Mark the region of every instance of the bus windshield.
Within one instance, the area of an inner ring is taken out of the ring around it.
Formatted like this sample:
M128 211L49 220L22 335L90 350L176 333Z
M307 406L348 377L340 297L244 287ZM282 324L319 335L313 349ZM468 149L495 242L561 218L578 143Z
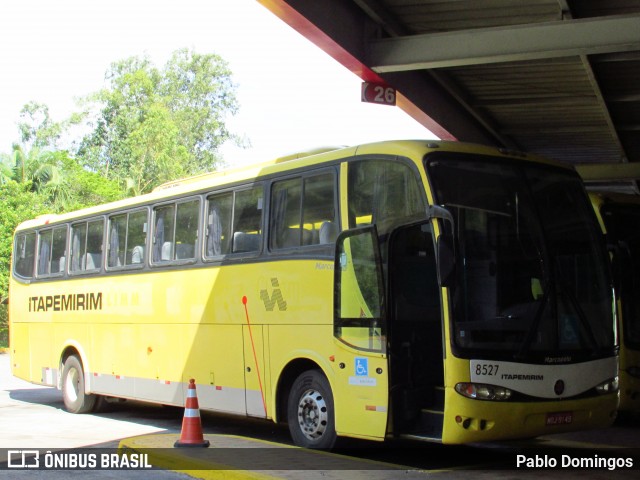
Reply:
M562 169L532 164L520 164L458 154L453 156L440 155L426 162L437 202L446 206L454 216L457 267L455 284L451 290L453 309L453 342L456 353L464 357L489 355L519 361L553 362L567 363L611 354L616 342L611 283L606 266L602 241L585 193L578 177Z

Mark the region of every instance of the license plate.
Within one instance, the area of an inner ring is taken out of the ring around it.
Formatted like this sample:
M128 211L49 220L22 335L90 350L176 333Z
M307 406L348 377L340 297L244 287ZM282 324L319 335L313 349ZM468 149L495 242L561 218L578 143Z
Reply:
M571 424L573 420L573 412L554 412L552 413L547 413L546 418L546 425L549 426L564 425Z

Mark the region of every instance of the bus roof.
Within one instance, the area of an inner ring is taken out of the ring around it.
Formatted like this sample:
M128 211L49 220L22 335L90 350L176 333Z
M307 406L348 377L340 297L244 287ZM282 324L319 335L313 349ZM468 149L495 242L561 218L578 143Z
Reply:
M206 173L179 180L167 182L155 188L152 192L145 194L62 214L46 214L21 223L16 230L38 227L79 218L102 214L110 211L129 208L192 193L196 193L212 188L244 182L269 175L359 155L376 154L388 154L420 159L427 153L433 151L446 151L504 157L538 162L572 169L570 165L557 163L542 157L475 144L435 140L390 140L349 147L322 147L302 152L298 152L261 163Z
M248 168L253 168L257 166L264 167L302 158L310 156L346 148L342 146L340 147L321 147L311 150L291 154L255 165L250 165L246 167L240 167L223 170L204 173L182 179L173 180L160 185L154 188L153 191L165 190L183 185L214 179L218 177L223 177L228 175L246 170Z

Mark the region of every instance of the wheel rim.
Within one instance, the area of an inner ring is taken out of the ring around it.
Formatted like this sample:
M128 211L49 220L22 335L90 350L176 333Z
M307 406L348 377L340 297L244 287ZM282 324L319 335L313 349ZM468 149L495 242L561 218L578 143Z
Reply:
M74 368L70 368L67 374L66 379L66 385L65 394L67 398L71 403L75 402L78 398L79 379L79 375L78 370Z
M304 392L298 403L298 418L301 431L309 440L315 440L321 437L324 433L328 424L328 409L326 403L322 394L316 390L311 389Z

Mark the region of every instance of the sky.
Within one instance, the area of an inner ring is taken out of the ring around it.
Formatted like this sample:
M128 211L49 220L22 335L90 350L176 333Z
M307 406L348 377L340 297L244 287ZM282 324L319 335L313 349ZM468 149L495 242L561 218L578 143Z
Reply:
M19 140L17 125L21 107L31 101L47 104L52 120L61 121L77 110L76 100L104 87L104 75L112 62L134 56L148 55L157 67L162 67L174 51L186 47L202 54L215 53L228 62L232 72L240 107L239 113L228 119L227 124L233 133L249 140L250 148L241 149L229 143L221 148L225 162L230 166L265 161L279 156L323 146L352 145L380 140L437 137L397 107L363 103L360 97L361 80L254 0L54 0L1 0L0 5L0 152L10 153L12 143Z

